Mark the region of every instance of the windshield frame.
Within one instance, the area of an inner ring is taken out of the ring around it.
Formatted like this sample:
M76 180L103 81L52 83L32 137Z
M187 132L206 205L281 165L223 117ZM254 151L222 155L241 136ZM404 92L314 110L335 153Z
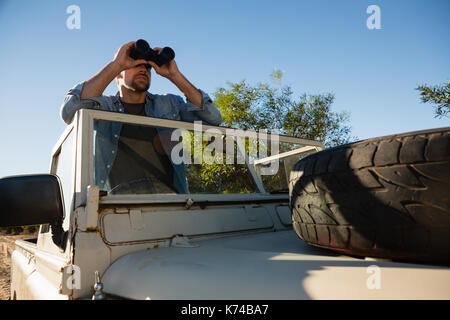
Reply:
M77 112L75 119L79 131L77 147L80 152L77 155L77 162L81 165L81 169L77 177L77 191L87 190L87 185L94 185L94 120L112 121L132 124L174 129L183 129L192 131L196 131L197 127L194 127L194 123L182 121L132 115L122 113L87 109L82 109ZM261 179L255 168L254 164L250 165L246 159L246 164L257 187L259 192L247 194L178 194L174 195L152 194L126 195L114 195L110 194L101 198L100 203L111 204L124 203L162 203L185 202L189 199L195 199L199 202L212 202L233 201L233 198L242 201L252 201L288 199L289 194L278 194L274 195L266 192ZM318 141L304 139L283 135L278 135L280 142L300 144L306 147L313 147L317 150L323 149L323 144ZM220 131L224 134L239 137L243 136L243 130L221 126L215 126L202 124L201 131L204 132L210 129L215 129ZM272 135L268 132L262 140L270 140ZM247 132L258 133L257 131L251 130L247 130Z

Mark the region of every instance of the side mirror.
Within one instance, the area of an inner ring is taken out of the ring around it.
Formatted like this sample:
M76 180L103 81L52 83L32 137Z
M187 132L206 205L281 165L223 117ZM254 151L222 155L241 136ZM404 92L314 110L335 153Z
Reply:
M61 227L64 214L64 206L62 196L62 191L59 179L56 175L46 174L38 175L24 175L7 177L0 179L0 227L21 226L28 225L49 224Z

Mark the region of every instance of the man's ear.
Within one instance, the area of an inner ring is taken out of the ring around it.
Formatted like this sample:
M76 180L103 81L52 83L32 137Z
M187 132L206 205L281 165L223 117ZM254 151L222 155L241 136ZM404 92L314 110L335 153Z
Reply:
M117 86L119 86L119 83L120 79L124 78L122 76L122 72L121 72L115 77Z

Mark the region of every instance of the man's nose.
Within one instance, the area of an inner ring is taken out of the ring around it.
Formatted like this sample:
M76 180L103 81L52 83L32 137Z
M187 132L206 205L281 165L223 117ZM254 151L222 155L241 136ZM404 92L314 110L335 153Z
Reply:
M146 72L150 73L151 66L146 64L140 64L136 66L136 67L139 72L140 72L144 71L142 72L148 73Z

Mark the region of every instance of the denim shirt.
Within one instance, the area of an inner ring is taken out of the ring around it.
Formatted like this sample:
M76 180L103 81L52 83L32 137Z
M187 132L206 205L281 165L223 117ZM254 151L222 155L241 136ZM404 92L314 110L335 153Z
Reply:
M183 98L174 94L158 95L147 93L146 98L145 111L147 116L175 120L180 120L190 122L201 121L211 125L219 125L221 122L221 114L214 105L211 99L207 94L200 90L202 97L202 108L196 106L189 102L185 102ZM98 120L94 121L94 130L96 130L94 151L95 173L95 184L102 189L109 190L108 180L109 174L115 159L120 134L122 127L122 123ZM69 125L76 112L83 108L119 112L124 112L124 108L119 99L119 93L114 96L108 96L85 98L80 97L84 83L81 83L70 89L61 106L61 117ZM174 169L174 185L178 193L189 193L188 188L184 163L176 164L172 162ZM157 128L158 132L169 131L170 133L174 129L161 128ZM172 152L168 152L170 159Z

